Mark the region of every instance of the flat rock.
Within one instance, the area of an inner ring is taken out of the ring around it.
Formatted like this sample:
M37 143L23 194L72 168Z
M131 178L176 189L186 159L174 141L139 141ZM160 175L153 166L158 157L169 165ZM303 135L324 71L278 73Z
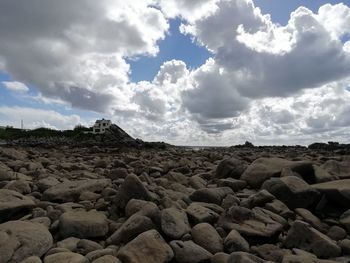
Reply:
M86 191L95 192L99 192L112 183L110 179L91 179L89 180L68 181L56 185L46 190L43 194L43 200L46 200L56 202L73 202L78 200L80 195Z
M202 247L196 244L192 241L171 241L170 245L174 252L176 262L181 263L194 263L209 262L210 259L213 255Z
M263 263L268 262L261 258L254 255L250 254L246 252L233 252L229 257L227 261L227 263Z
M26 210L34 207L35 205L34 201L28 197L25 196L15 191L6 189L0 189L0 223L5 221L9 219L15 214L20 211Z
M342 180L339 180L316 184L311 185L311 187L326 195L329 200L331 200L336 203L339 204L343 205L345 207L350 208L350 179L346 179Z
M174 253L170 246L168 245L159 233L155 230L150 230L139 235L119 250L117 256L122 262L135 263L142 263L146 262L159 263L166 263L171 261L174 257Z
M115 205L120 209L124 209L128 202L132 199L136 199L145 200L147 201L152 200L152 196L146 188L138 177L134 174L129 174L125 179L123 183L118 191L116 196L114 200Z
M94 263L121 263L121 261L115 257L111 255L107 255L103 256L91 262Z
M260 158L251 163L241 176L241 180L246 181L251 187L256 188L260 188L263 183L267 180L273 177L279 177L281 174L283 168L288 168L304 177L310 177L310 180L313 173L313 167L311 162L305 161L290 161L285 159L279 158Z
M271 178L263 183L262 188L266 190L275 196L279 200L286 204L290 209L299 208L306 208L316 203L315 202L319 199L320 195L318 191L311 187L302 179L298 177L294 176L288 176L280 178Z
M73 211L71 212L67 212L62 214L59 219L59 228L61 236L66 237L70 237L72 236L80 238L88 238L103 237L107 234L108 230L108 224L106 216L102 213L95 211L91 211L87 212L83 211Z
M44 226L37 224L25 221L9 221L0 225L0 262L14 263L18 263L30 256L36 256L40 257L48 251L53 244L53 240L52 236L48 230Z
M186 212L188 214L190 221L191 221L196 224L205 222L209 223L213 223L217 221L219 217L219 214L208 208L202 205L193 203L187 207Z
M336 257L341 255L341 248L332 240L327 236L323 234L308 224L302 221L296 220L292 225L285 239L284 244L287 248L299 248L312 253L320 258L329 258Z
M238 206L234 206L229 209L223 214L221 216L218 222L218 226L220 226L225 229L230 230L235 229L241 234L247 237L254 237L255 239L262 238L271 238L276 236L282 231L283 227L287 224L286 220L281 217L280 216L262 208L257 207L252 209L252 210Z
M223 187L229 187L235 192L239 191L243 189L247 186L247 183L245 181L231 178L226 178L228 179L219 179L218 182L218 186Z

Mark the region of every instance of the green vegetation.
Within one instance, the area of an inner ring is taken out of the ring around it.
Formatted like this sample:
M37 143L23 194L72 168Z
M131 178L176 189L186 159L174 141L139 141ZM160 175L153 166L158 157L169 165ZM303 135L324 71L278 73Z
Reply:
M90 137L94 135L86 133L92 131L92 128L89 128L79 125L72 130L65 130L61 131L48 128L39 128L32 130L23 130L15 128L12 128L0 129L0 139L5 140L15 140L19 139L32 137L37 138L62 137L69 138L73 138Z

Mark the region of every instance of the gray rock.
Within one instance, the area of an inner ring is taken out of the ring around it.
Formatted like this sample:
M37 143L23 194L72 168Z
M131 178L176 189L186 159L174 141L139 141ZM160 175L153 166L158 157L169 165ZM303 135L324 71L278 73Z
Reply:
M88 259L81 255L76 253L70 252L59 252L61 253L56 253L45 257L44 259L44 263L68 263L66 262L73 263L87 263L89 262Z
M220 162L216 170L216 178L225 178L229 177L237 179L239 179L242 174L245 170L247 166L247 165L240 160L233 158L229 159L226 159Z
M248 237L263 238L271 238L277 236L281 232L283 228L287 223L283 218L278 215L271 212L265 209L257 207L251 210L246 208L233 206L222 215L221 216L218 222L218 226L220 226L225 229L230 230L235 229L241 234Z
M212 257L210 262L213 263L227 263L228 257L229 259L229 254L223 253L224 252L220 252L218 253L217 253Z
M32 256L27 258L24 260L20 262L22 263L42 263L41 259L39 257L35 256Z
M317 190L323 194L325 194L328 199L336 203L336 204L340 204L347 208L350 208L350 179L345 179L343 180L339 180L322 183L312 185L313 188Z
M220 205L222 201L226 196L226 195L231 194L233 193L232 189L228 187L221 187L219 188L206 188L197 190L190 195L190 199L193 201L208 203L213 203L219 205Z
M54 186L59 184L60 183L55 177L51 176L38 180L37 185L41 191L44 191Z
M58 242L57 243L57 247L60 248L64 248L69 250L73 252L76 252L77 248L77 245L80 240L81 239L73 237L69 237L65 239Z
M299 208L305 208L309 207L314 204L318 200L320 196L317 190L312 188L304 181L302 179L295 176L288 176L280 178L272 178L264 182L261 188L265 189L272 194L278 199L287 205L290 209Z
M349 233L350 231L350 210L348 210L344 212L340 217L339 222L346 228Z
M213 254L224 251L223 250L223 241L221 237L214 227L211 225L207 223L201 223L194 226L191 231L191 234L194 242L208 251Z
M283 259L285 255L287 255L291 254L291 251L286 249L282 249L272 244L262 244L264 245L255 246L251 247L251 252L266 260L274 262L281 262Z
M191 204L187 207L186 211L191 221L196 224L205 222L209 223L213 223L217 221L219 217L219 214L210 209L198 204Z
M79 199L80 194L85 191L96 192L101 192L103 189L111 184L111 180L107 179L88 179L90 180L67 181L54 186L46 190L43 194L43 200L58 202L73 202Z
M266 190L262 190L257 193L250 196L246 199L242 201L241 201L240 205L243 207L249 208L253 208L257 206L262 207L267 203L272 201L276 198L274 196L267 191Z
M224 241L224 248L226 253L231 253L239 251L248 252L249 250L249 243L240 235L238 231L234 230L231 230L229 234L227 236Z
M346 239L339 241L338 244L341 248L343 253L343 254L348 255L350 255L350 239Z
M135 175L133 174L129 174L125 179L123 183L118 191L116 196L114 200L115 205L120 209L124 209L128 202L132 199L138 199L145 200L147 201L152 200L152 196L146 188L142 183L140 179Z
M44 226L24 221L9 221L0 225L0 262L14 263L18 263L30 256L36 256L40 257L44 254L49 250L53 243L53 239L51 234Z
M341 250L339 246L332 240L328 237L312 227L308 224L304 222L297 220L292 224L291 228L288 232L284 244L288 248L299 248L311 252L320 258L327 258L336 257L341 255Z
M18 192L22 194L27 194L31 193L31 187L29 182L24 180L15 180L8 182L3 189L7 189L12 190Z
M10 219L14 215L19 212L25 211L35 206L35 204L33 200L15 191L11 190L4 189L0 189L0 223Z
M123 263L120 260L115 257L111 255L107 255L103 256L91 262L94 263Z
M90 252L84 256L90 261L88 262L91 262L95 260L104 256L109 255L115 256L117 252L117 247L111 247L110 245L110 247L103 249L101 249Z
M76 245L76 251L80 254L85 255L93 251L99 250L104 248L99 244L93 241L85 239L80 239Z
M303 161L296 161L296 162L283 159L279 158L259 158L252 163L244 172L241 177L241 179L247 182L251 187L256 188L260 188L263 183L267 180L273 177L279 177L281 174L283 168L290 168L294 172L296 172L305 178L312 177L309 175L313 175L313 167L311 162Z
M347 233L346 232L342 227L337 226L333 226L328 230L327 235L329 237L333 240L338 241L346 238Z
M107 239L107 243L110 244L118 245L122 243L127 243L138 235L155 227L151 219L147 217L138 214L134 214L125 222L122 225L122 226L115 231L112 236Z
M223 187L229 187L235 192L239 191L243 189L247 186L247 183L245 181L241 180L239 180L231 178L226 178L228 179L222 179L218 180L218 186Z
M117 256L122 262L137 263L151 262L154 263L166 263L171 261L174 257L174 253L170 246L168 245L159 233L155 230L150 230L143 233L138 236L119 250Z
M230 256L227 261L227 263L264 263L268 261L266 261L254 255L250 254L246 252L233 252Z
M211 253L200 246L196 244L192 241L172 241L171 240L170 245L174 252L176 262L181 263L195 263L208 262L213 255Z
M71 212L67 212L61 215L59 221L59 228L61 236L66 237L70 237L72 236L80 238L88 238L103 237L107 234L108 230L108 224L106 216L102 213L95 211L91 211L87 212L83 211L73 211Z
M186 212L183 211L173 207L169 208L168 208L161 211L161 228L164 234L173 239L179 239L185 234L190 232L191 228L189 224Z
M326 224L322 223L322 221L308 210L303 208L298 208L296 209L295 210L296 214L298 214L303 220L304 221L310 224L310 225L323 233L326 233L328 229L328 227Z

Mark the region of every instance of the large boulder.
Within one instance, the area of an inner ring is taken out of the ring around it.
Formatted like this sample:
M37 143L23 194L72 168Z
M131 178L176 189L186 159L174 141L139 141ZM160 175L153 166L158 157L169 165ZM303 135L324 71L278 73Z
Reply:
M46 253L50 249L53 244L53 240L52 236L46 227L41 225L25 221L9 221L0 225L0 262L9 263L18 263L30 256L36 256L40 257Z
M122 262L135 263L151 262L154 263L165 263L169 262L173 259L174 255L173 251L169 245L165 241L159 233L155 230L150 230L139 235L134 239L119 250L117 256Z
M43 194L43 200L58 202L73 202L79 199L79 197L82 193L86 191L95 192L100 192L106 187L111 185L111 180L107 179L88 179L90 180L67 181L53 186L46 190Z
M318 200L320 196L319 192L311 187L302 179L298 177L294 176L288 176L280 178L272 178L264 182L261 188L265 189L272 194L278 199L287 205L290 209L299 208L305 208L309 207L314 204Z
M134 174L129 174L125 179L123 183L118 191L116 196L114 200L115 205L120 209L124 209L128 202L132 199L136 199L145 200L147 201L152 200L152 196L148 190L146 188L138 177Z
M256 207L251 210L249 209L237 206L234 206L229 209L219 218L218 225L225 229L230 230L234 229L244 236L253 240L258 241L258 239L267 239L271 238L276 237L280 234L284 227L287 223L285 219L274 213L262 208Z
M251 163L241 176L241 180L246 181L251 187L256 188L260 188L263 183L267 180L273 177L280 177L281 173L284 168L288 168L302 176L305 180L310 181L314 181L314 172L312 163L307 161L291 161L279 158L260 158Z
M186 212L173 207L165 209L161 211L161 227L163 232L169 237L173 239L180 239L184 234L189 233L191 229Z
M350 208L350 179L343 179L345 180L340 180L332 181L316 184L311 185L312 188L320 192L325 195L330 200L337 204L339 204L347 208Z
M74 211L66 212L61 215L59 219L59 228L61 236L66 237L70 237L72 236L80 238L90 238L103 237L107 234L108 230L108 224L106 216L102 213L93 210L88 212L82 211Z
M226 159L220 162L216 170L216 178L226 178L230 177L232 178L239 179L242 174L246 168L248 166L243 162L235 158L230 158L232 159Z
M348 160L339 161L333 160L327 160L321 167L322 169L338 179L345 179L350 178L350 161Z
M34 207L35 205L34 201L30 198L23 195L15 191L6 189L0 189L0 223L5 221L9 219L16 214L16 213L25 211Z
M323 234L308 224L302 221L296 220L292 225L285 239L284 244L287 248L299 248L310 252L314 254L320 258L329 258L336 257L341 255L341 249L336 243L327 236Z

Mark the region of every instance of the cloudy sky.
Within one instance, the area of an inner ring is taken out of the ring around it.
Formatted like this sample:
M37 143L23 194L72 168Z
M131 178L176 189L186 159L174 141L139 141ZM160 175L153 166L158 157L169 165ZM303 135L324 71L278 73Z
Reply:
M308 144L315 141L348 141L350 133L350 1L322 0L292 1L270 0L92 0L0 0L0 125L12 125L19 128L22 118L26 128L45 127L60 129L73 128L76 124L92 125L96 118L108 118L135 137L151 141L156 140L181 145L230 145L242 143L247 140L257 144Z

